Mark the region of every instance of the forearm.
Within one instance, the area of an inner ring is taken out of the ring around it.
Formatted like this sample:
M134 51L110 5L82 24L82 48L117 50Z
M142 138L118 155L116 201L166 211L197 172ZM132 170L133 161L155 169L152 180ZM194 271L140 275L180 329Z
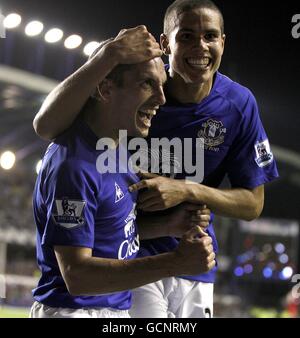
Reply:
M100 82L109 74L116 64L115 59L106 54L104 48L102 53L97 54L94 58L89 61L52 91L46 99L40 110L36 116L33 123L35 131L41 137L48 140L54 139L56 137L70 126L76 118L86 103L88 99L93 93Z
M80 266L71 268L64 275L70 293L74 295L83 295L90 296L118 292L132 289L168 277L179 274L174 253L168 253L157 256L124 261L91 257L86 259L80 263Z
M263 201L251 190L240 188L223 190L208 187L203 185L189 185L188 190L189 202L206 204L215 214L222 216L246 220L246 221L250 221L259 217L263 207Z
M124 260L100 258L92 256L92 248L77 247L55 246L54 249L59 268L68 290L71 295L75 296L82 295L91 296L118 292L128 290L166 278L173 276L195 275L207 272L215 266L215 255L213 251L212 238L207 235L200 227L195 226L185 233L177 247L174 251L163 254L129 260Z

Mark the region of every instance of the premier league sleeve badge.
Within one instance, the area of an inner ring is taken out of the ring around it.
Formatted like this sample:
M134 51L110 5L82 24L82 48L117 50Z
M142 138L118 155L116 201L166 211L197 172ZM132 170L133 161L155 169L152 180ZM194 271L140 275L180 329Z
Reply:
M86 222L83 216L83 212L87 201L74 200L70 200L67 198L63 198L55 200L56 208L56 214L52 215L56 223L57 224L67 229L72 229L76 227L81 226Z
M257 164L260 168L263 168L272 163L273 159L273 155L271 150L270 145L268 140L264 140L266 141L256 143L255 148L256 154L256 158L255 160Z

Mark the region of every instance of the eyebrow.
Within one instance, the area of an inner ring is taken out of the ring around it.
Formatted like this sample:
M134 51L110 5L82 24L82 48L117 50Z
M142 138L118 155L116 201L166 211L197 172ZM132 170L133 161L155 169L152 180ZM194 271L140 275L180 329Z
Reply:
M209 29L209 28L203 31L206 33L211 33L220 34L221 32L221 30L215 29L213 28ZM177 32L180 33L184 32L193 33L196 31L194 29L184 28L181 29Z
M185 32L193 33L195 31L192 29L183 28L179 30L178 33Z
M209 29L205 31L207 32L205 33L208 33L221 34L221 30L213 29Z
M152 76L154 75L152 74L146 73L148 74L144 74L139 77L139 81L148 80L152 80L150 81L156 82L157 78L156 80L156 77ZM164 85L165 85L167 81L167 74L162 82L163 84Z

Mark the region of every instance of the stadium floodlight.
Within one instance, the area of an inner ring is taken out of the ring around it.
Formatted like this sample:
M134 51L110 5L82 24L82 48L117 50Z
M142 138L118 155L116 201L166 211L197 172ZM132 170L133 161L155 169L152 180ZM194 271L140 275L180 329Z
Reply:
M36 173L39 174L42 164L42 160L39 160L36 165Z
M8 170L12 169L15 163L16 159L16 157L14 153L10 151L5 151L0 157L0 165L4 170Z
M45 35L45 41L49 43L55 43L61 40L64 34L62 30L58 28L51 28Z
M85 55L88 56L92 55L92 54L100 45L100 43L95 41L94 41L87 43L83 50Z
M44 27L43 23L42 23L39 21L32 21L28 23L25 28L25 34L28 36L32 37L37 36L43 31Z
M15 28L19 26L22 20L21 16L19 14L15 13L9 13L5 18L3 23L5 28L7 29L11 29Z
M75 49L79 47L82 43L82 38L78 35L71 35L65 40L64 45L67 49Z
M288 266L286 267L282 270L282 271L280 275L281 279L287 280L291 278L293 276L293 272L294 272L292 268Z

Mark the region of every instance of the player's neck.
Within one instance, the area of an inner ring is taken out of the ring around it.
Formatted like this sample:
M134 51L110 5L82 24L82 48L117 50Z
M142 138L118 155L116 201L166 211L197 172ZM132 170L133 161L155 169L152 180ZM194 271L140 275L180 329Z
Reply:
M191 84L186 83L181 77L169 79L167 86L167 90L169 95L174 98L179 102L184 104L187 103L200 103L210 94L213 84L212 82L206 82L199 84L200 83L195 84L191 83Z
M108 118L107 114L101 113L99 107L96 102L94 105L90 105L85 111L83 117L88 126L99 139L106 138L111 138L114 142L113 147L118 147L119 141L118 136L119 138L119 130L115 128Z

